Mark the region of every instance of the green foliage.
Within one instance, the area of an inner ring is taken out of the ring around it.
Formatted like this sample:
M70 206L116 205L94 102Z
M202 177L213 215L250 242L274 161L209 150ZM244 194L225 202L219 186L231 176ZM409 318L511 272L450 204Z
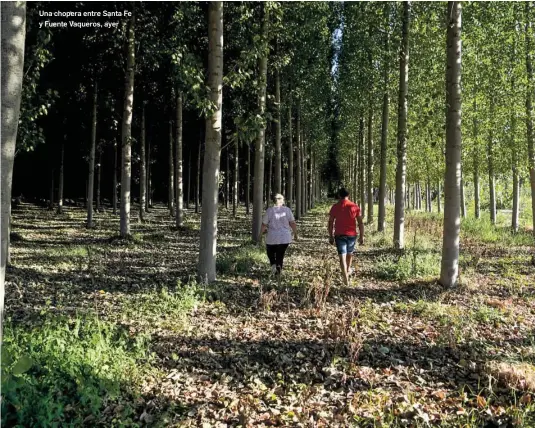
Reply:
M248 244L237 249L219 254L216 261L216 268L219 273L239 273L241 274L250 273L252 269L257 268L268 263L267 257L263 247L257 246L253 244Z
M404 281L411 279L420 279L436 277L440 270L440 254L436 252L420 251L416 249L412 249L400 255L387 255L379 257L375 265L375 273L378 278L389 280Z
M139 334L134 338L129 336L128 331L115 324L104 322L93 316L81 316L70 318L49 313L42 324L36 328L30 329L10 320L5 324L2 351L2 426L60 426L67 421L75 426L81 426L86 418L97 418L102 412L106 404L117 400L124 395L131 396L137 392L146 367L145 363L149 357L147 336ZM127 422L132 410L128 405L122 412L121 419Z

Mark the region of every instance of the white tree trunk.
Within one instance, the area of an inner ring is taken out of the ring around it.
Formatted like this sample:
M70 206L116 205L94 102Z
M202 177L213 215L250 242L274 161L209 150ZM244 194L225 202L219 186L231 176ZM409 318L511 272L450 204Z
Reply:
M177 229L183 228L184 215L183 196L183 108L182 93L178 91L177 99L176 124L176 153L175 160L176 164L175 175L176 208L175 213L175 221Z
M275 80L275 104L276 108L275 119L275 154L274 189L274 193L282 193L281 172L282 157L281 144L281 114L280 73L278 69L276 69Z
M234 146L234 166L233 189L233 216L236 217L237 211L237 207L239 202L239 198L238 194L239 190L238 186L239 184L239 140L237 137Z
M96 81L94 85L91 129L91 135L89 157L88 187L87 193L87 228L93 228L93 206L94 184L95 155L96 143L97 117L97 105L98 87Z
M291 208L293 204L293 200L294 170L294 159L292 133L292 111L291 98L289 98L288 111L288 145L287 149L288 163L287 175L286 188L286 202L287 206Z
M533 35L532 31L531 2L525 2L526 20L526 66L528 82L526 97L527 134L528 156L528 164L530 180L531 196L531 203L533 223L533 234L535 238L535 141L533 132L533 115L532 100L534 87L533 72L533 65L532 58L533 54L532 49L532 39Z
M301 210L302 206L301 202L302 196L302 189L301 158L301 147L300 116L300 100L298 100L297 112L296 121L296 184L295 207L295 218L300 219L302 215L302 211Z
M368 204L367 221L370 225L374 220L373 185L373 111L371 105L369 109L368 122L368 130L367 153L367 190Z
M140 219L144 221L144 215L146 207L147 194L146 183L147 185L146 172L146 155L145 151L146 143L146 132L145 109L144 103L142 108L141 129L140 156L140 202L139 206L140 210Z
M128 27L128 40L127 59L124 90L124 104L122 126L122 163L121 186L120 223L120 235L124 238L130 235L130 210L131 188L131 133L134 93L135 52L135 15L133 11Z
M222 124L223 76L223 1L214 1L209 3L208 20L208 38L209 42L208 63L208 86L210 90L210 99L214 107L213 113L206 119L205 152L203 170L203 181L199 260L198 269L198 275L201 282L213 282L216 278L217 221L218 207L218 189L221 148Z
M402 37L402 41L400 55L400 76L398 106L398 136L396 182L396 195L394 225L394 247L398 249L404 248L404 225L405 203L404 199L406 183L406 168L407 126L408 96L409 60L409 35L410 23L411 3L407 1L403 3L404 7Z
M174 218L174 201L175 197L174 186L174 151L173 126L172 121L169 121L169 145L168 166L169 170L168 185L168 207L170 216Z
M447 101L446 154L446 167L444 191L444 217L443 240L440 282L443 286L457 286L459 263L460 209L461 161L461 33L461 19L462 9L461 2L451 0L448 4L448 14L449 24L447 28L447 93L446 97Z
M17 1L1 2L1 15L2 19L1 32L1 125L0 202L0 219L1 223L0 236L1 243L0 252L0 342L2 338L5 290L5 273L8 256L11 207L12 176L20 109L23 73L26 26L26 2Z

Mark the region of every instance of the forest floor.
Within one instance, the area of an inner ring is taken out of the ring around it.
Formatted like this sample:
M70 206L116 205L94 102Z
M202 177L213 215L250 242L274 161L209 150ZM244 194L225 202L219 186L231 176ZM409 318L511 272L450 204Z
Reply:
M2 426L274 426L330 427L335 426L535 426L535 263L532 238L527 230L512 235L506 227L493 227L485 220L464 220L462 229L461 286L445 290L435 281L440 269L441 223L440 215L413 211L406 217L406 251L391 250L391 229L379 234L367 226L366 245L356 250L355 271L350 287L341 284L335 248L326 239L327 204L316 207L299 222L300 240L288 249L287 266L280 286L271 278L265 252L249 243L250 219L241 208L236 219L222 207L219 211L218 281L212 285L196 284L193 278L198 254L199 215L188 209L185 229L177 232L165 206L156 206L146 217L146 222L132 221L132 241L116 239L120 219L109 211L96 214L96 228L85 230L83 209L68 207L62 216L28 204L13 211L12 265L7 272L6 309L2 355Z

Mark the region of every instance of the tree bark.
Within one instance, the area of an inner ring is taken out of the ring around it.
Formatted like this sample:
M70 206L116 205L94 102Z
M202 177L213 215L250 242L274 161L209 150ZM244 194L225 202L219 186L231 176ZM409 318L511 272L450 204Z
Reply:
M201 155L202 141L200 138L198 148L197 165L196 186L195 212L195 213L199 213L201 189L200 187L201 167Z
M128 27L128 38L127 59L125 79L124 101L124 105L122 125L122 164L121 187L120 224L120 235L124 238L130 235L130 208L131 186L131 131L134 93L135 54L135 14L133 11Z
M1 2L1 14L2 18L1 33L1 131L0 196L1 221L0 238L0 339L1 342L3 331L4 300L5 294L5 273L8 260L11 211L12 179L13 167L20 110L23 75L26 23L26 2L15 1Z
M147 194L146 198L146 202L145 211L149 213L149 208L153 207L152 206L152 192L151 169L151 144L149 139L148 144L147 150L146 177L146 194Z
M448 12L449 24L447 30L447 76L448 88L447 99L449 100L447 109L446 146L446 167L444 192L445 192L443 240L440 282L443 286L456 286L458 280L460 220L461 152L461 21L462 8L461 2L451 0L448 4Z
M438 182L437 187L437 209L438 213L440 213L442 212L441 195L441 186L440 182Z
M273 158L273 153L270 151L269 155L268 172L266 191L266 209L269 207L271 199L272 193L272 184Z
M238 187L239 183L239 140L237 137L234 146L234 167L233 190L233 216L236 217L237 213L237 208L239 201L239 191Z
M367 166L367 184L368 206L367 221L370 225L374 220L374 209L373 186L373 111L370 105L368 119L368 135Z
M177 90L176 111L176 145L175 168L175 194L176 192L175 201L176 205L175 214L175 218L176 228L179 229L183 227L184 217L183 194L183 115L182 106L183 108L182 93Z
M365 188L365 180L364 171L365 167L364 154L364 118L361 117L359 124L359 135L358 158L359 182L358 184L361 214L364 218L366 211Z
M66 135L64 135L64 139L61 146L60 163L59 176L58 199L57 213L62 215L63 211L64 195L63 196L64 186L64 150L66 138Z
M147 196L146 187L147 182L146 179L146 155L145 151L146 139L146 131L145 110L145 106L143 103L142 112L141 124L140 153L140 198L139 209L140 218L143 222L146 205L146 200Z
M407 113L408 107L407 103L408 93L409 63L409 37L411 6L410 0L403 3L404 7L402 37L402 41L400 53L400 77L398 107L398 136L396 182L396 196L395 207L394 230L394 247L398 249L404 248L404 214L405 208L404 197L406 182L406 169L407 127Z
M294 215L296 219L300 219L302 216L302 206L301 202L302 196L302 191L301 156L301 151L300 112L300 98L298 101L296 121L296 186L296 194L295 203L296 207Z
M275 99L276 113L275 130L275 160L274 183L274 193L282 193L281 172L282 157L281 142L281 104L280 81L280 73L278 69L276 69L275 80Z
M513 179L513 198L512 215L511 224L513 232L517 232L519 227L519 200L520 192L519 183L518 164L517 149L515 144L516 128L516 117L514 111L511 115L511 151L512 159L511 159ZM512 87L514 90L514 77L512 80Z
M286 203L288 207L292 208L293 204L293 191L294 163L293 142L292 137L292 100L289 96L288 113L288 144L287 148L288 164L287 174L286 191Z
M533 223L533 234L535 237L535 141L533 131L533 114L532 99L534 87L533 75L532 48L532 40L533 35L531 29L532 25L531 16L531 2L525 2L526 22L526 62L527 78L528 82L526 96L526 120L527 134L528 156L528 164L530 180L531 196L531 204Z
M475 149L473 156L473 160L474 192L474 198L475 218L478 219L480 218L480 196L479 173L479 154L478 137L479 137L476 117L477 111L477 105L474 100L474 111L473 130L473 134Z
M117 214L117 200L118 182L117 178L118 170L118 146L117 141L115 141L114 146L114 158L113 181L113 192L112 196L113 214Z
M251 178L251 148L248 143L245 147L247 152L247 167L246 188L245 200L246 210L246 215L250 215L250 200Z
M226 163L225 184L225 209L229 210L227 209L229 208L230 194L230 145L227 146L226 155Z
M87 221L86 225L88 229L93 227L93 206L94 184L95 153L96 145L97 116L97 105L98 87L96 81L93 90L92 122L91 123L91 135L89 157L88 187L87 190Z
M102 165L102 154L103 153L99 152L98 161L96 167L97 165L96 190L96 211L99 212L101 211L101 187Z
M175 167L174 164L174 149L173 128L173 124L171 120L169 122L169 152L168 161L169 169L168 192L168 206L169 212L171 217L174 217L175 181L175 177L174 172Z
M223 2L219 1L209 2L208 21L208 39L209 43L208 62L208 86L210 90L210 100L215 107L212 114L206 119L205 152L203 170L203 181L202 204L198 274L200 282L213 282L216 278L217 219L218 209L218 186L221 149L222 117L223 81Z
M496 206L495 183L494 163L493 152L493 142L494 136L492 126L489 129L489 136L487 144L488 165L489 181L489 194L490 204L489 208L490 214L490 219L492 224L496 224ZM490 110L491 121L493 122L494 116L494 100L492 95Z
M191 197L191 162L192 152L190 148L188 156L188 169L187 186L185 204L186 209L189 209L190 205Z

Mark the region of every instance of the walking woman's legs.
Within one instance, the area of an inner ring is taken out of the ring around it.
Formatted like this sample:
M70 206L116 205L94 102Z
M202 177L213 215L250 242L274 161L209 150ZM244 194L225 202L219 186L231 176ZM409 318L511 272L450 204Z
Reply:
M276 259L277 271L279 274L282 269L285 253L289 245L290 244L280 244L279 246L278 244Z
M277 257L276 258L277 252L277 245L268 245L270 244L266 245L266 250L268 258L269 259L273 274L274 273L275 273Z

